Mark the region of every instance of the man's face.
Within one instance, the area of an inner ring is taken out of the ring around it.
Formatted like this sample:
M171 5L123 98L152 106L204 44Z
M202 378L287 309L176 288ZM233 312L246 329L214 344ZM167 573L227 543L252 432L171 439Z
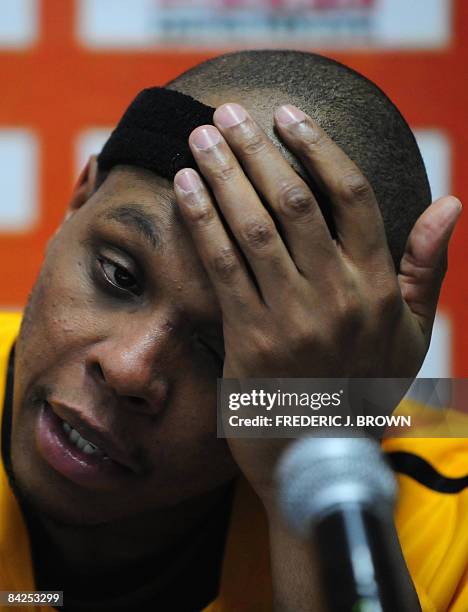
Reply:
M12 442L12 468L19 487L37 507L67 522L95 523L134 516L203 494L230 479L236 471L225 442L216 438L216 378L222 375L222 324L215 296L189 237L177 216L170 183L144 170L121 168L113 171L93 197L68 220L50 243L42 270L29 301L17 347Z

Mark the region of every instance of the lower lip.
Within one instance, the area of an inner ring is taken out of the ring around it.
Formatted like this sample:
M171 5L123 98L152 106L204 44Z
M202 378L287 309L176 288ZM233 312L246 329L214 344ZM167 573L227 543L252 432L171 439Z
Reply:
M38 418L36 432L36 442L40 453L47 463L58 472L78 485L92 489L105 490L112 490L127 484L131 474L130 470L107 457L86 454L79 450L69 439L63 428L62 421L53 411L47 403L41 408Z

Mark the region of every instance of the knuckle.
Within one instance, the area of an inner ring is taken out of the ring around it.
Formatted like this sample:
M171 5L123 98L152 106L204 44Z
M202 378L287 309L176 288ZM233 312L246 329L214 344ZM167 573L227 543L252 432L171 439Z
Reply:
M307 189L300 185L286 184L281 187L279 195L279 205L281 209L286 215L294 217L300 217L305 215L313 209L315 202L312 194Z
M239 269L239 260L233 248L229 247L223 247L213 259L212 266L213 264L213 269L218 279L224 282L230 282Z
M216 215L216 212L214 208L211 204L207 202L203 202L189 208L189 213L190 221L195 224L200 225L209 225L214 219Z
M306 149L310 149L312 151L318 148L325 146L327 140L325 134L318 126L314 125L308 121L306 124L306 128L303 132L302 137L303 144Z
M385 318L390 318L392 319L397 316L400 312L403 304L400 291L396 283L392 283L380 289L378 299L378 309L381 315Z
M231 164L226 164L221 166L216 167L213 171L213 178L216 182L220 183L224 183L228 182L232 180L238 176L238 169L235 165Z
M306 327L296 324L288 331L288 347L296 354L300 354L304 349L308 350L314 347L317 342L316 336L310 326Z
M268 144L265 137L260 132L255 132L247 138L243 144L242 149L243 153L248 156L255 156L262 152L267 148Z
M263 219L250 219L244 226L242 230L242 236L247 246L253 249L262 249L271 243L274 237L276 231L273 224Z
M270 359L274 351L274 347L273 343L266 333L260 331L252 335L252 351L255 355L255 359L261 362L265 362Z
M346 306L342 310L342 318L347 328L355 329L363 322L364 315L361 303L357 296L353 295L347 297Z
M339 192L342 198L347 201L350 202L362 203L368 201L372 192L370 185L366 178L361 173L356 171L345 175L341 180L339 184Z
M319 342L319 334L320 330L311 314L310 304L305 301L301 291L296 293L293 287L288 296L288 300L282 313L282 336L287 338L287 348L296 354L300 354L303 349L311 349L317 347Z
M334 318L341 333L347 336L353 333L362 325L365 315L364 309L358 292L351 282L350 286L341 288L335 292L334 301Z

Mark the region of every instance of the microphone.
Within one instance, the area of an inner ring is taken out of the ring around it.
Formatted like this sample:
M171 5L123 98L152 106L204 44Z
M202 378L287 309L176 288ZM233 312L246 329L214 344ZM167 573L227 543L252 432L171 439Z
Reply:
M410 604L409 588L402 575L401 566L406 569L397 540L393 519L393 512L397 489L392 470L386 463L377 442L367 438L321 438L307 437L295 442L282 457L277 468L277 480L279 487L279 506L291 530L302 539L310 539L317 553L323 594L329 612L413 612L418 608Z

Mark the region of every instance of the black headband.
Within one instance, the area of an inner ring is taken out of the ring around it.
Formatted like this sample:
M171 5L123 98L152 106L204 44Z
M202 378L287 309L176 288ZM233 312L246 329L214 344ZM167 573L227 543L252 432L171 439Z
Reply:
M201 125L213 123L214 108L205 105L189 96L173 90L157 87L152 87L141 91L132 102L105 144L98 158L99 170L107 171L117 165L131 165L148 169L168 179L172 179L178 170L184 167L197 167L188 145L188 138L192 130Z

